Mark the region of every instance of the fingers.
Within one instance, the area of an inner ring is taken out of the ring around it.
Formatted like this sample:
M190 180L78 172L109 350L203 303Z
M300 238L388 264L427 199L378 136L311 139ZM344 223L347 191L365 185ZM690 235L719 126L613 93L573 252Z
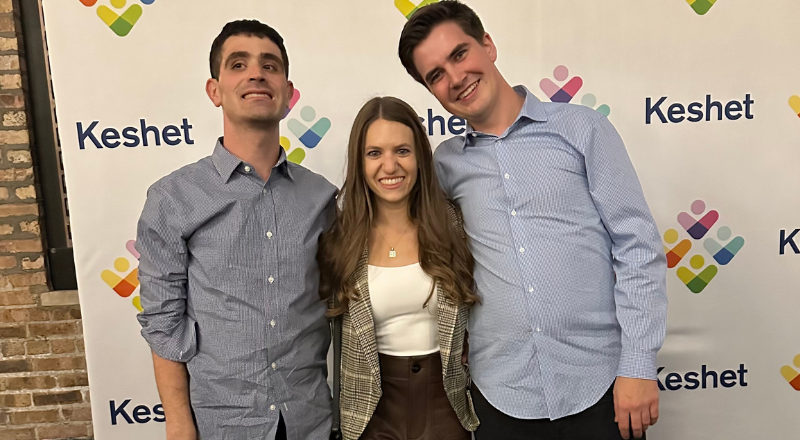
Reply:
M649 410L651 422L650 425L655 425L658 420L659 416L659 407L658 400L657 400L650 406Z
M616 417L620 433L623 439L628 440L630 437L630 413L619 408L616 412Z
M637 411L630 412L630 426L634 436L634 438L641 438L643 433L641 412Z

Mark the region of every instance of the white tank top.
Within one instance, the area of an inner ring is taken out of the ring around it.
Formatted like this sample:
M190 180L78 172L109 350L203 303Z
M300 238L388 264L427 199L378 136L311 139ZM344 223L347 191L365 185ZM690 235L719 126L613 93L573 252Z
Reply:
M437 296L435 292L427 307L422 307L430 294L433 283L432 278L422 270L418 262L411 265L399 267L389 267L369 266L369 289L375 327L378 352L393 356L416 356L429 354L439 351L438 328L438 305Z

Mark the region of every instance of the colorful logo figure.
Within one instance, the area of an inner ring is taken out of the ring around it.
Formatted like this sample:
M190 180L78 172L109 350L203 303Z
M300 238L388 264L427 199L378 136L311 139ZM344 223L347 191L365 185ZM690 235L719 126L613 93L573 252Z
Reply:
M692 293L699 293L704 290L719 272L718 266L711 264L706 267L706 257L697 253L689 259L689 267L679 265L694 247L694 243L688 238L681 239L679 229L668 229L664 234L664 249L667 259L667 266L671 269L677 267L676 272L677 276L687 287ZM704 240L702 247L718 265L723 266L728 265L744 246L745 240L740 235L732 239L733 234L730 228L726 226L720 226L716 231L716 238L709 237ZM685 212L678 213L677 219L683 230L694 240L702 240L719 220L720 216L716 210L706 211L706 203L701 200L695 200L691 206L692 215ZM701 216L698 220L695 216Z
M567 103L571 102L576 96L584 84L582 77L576 76L569 78L569 70L566 66L560 65L555 68L553 74L554 79L559 82L564 83L561 87L555 82L549 78L545 78L540 81L540 88L552 102ZM595 108L597 101L596 95L591 94L585 94L581 100L581 104L594 109L605 116L609 116L611 111L609 105L603 104Z
M686 0L687 2L698 15L704 15L713 7L717 0Z
M795 391L800 391L800 373L791 366L785 364L780 370L781 374L788 383L792 386ZM794 367L800 368L800 354L794 357L793 361Z
M331 121L326 116L319 119L309 128L304 124L314 122L317 116L316 111L312 106L305 106L300 111L300 117L305 123L293 117L287 121L287 128L301 143L306 149L312 149L319 145L319 144L331 128ZM280 143L287 153L287 159L291 162L298 164L302 163L306 156L306 151L302 148L291 148L292 141L287 136L280 136ZM288 110L284 116L285 119L293 109L299 100L301 95L299 90L296 88L294 94L290 101Z
M721 265L727 265L736 255L744 245L744 240L741 236L737 236L724 245L712 238L707 238L704 242L704 247L713 257L716 262ZM724 226L718 229L717 234L718 239L724 242L728 241L732 235L731 228Z
M409 0L395 0L394 3L397 8L407 19L411 17L418 9L433 3L436 3L440 0L424 0L416 5Z
M142 15L143 11L142 5L134 4L126 8L127 4L127 0L110 0L110 4L114 9L107 7L109 6L102 5L97 8L97 15L114 33L121 37L127 36L131 31ZM93 7L99 0L79 0L85 7ZM156 0L139 0L142 4L149 5L153 4Z
M713 209L698 220L697 220L689 214L685 212L681 212L678 216L678 221L683 228L696 240L703 238L708 231L712 228L719 218L719 213ZM704 214L702 213L707 209L705 203L701 200L696 200L691 206L692 213L696 215Z
M676 273L683 283L694 293L698 293L702 292L718 273L718 269L715 265L710 265L697 274L696 274L689 269L683 266L679 267ZM705 261L704 257L700 255L694 255L690 260L691 267L697 270L703 268Z
M796 114L800 117L800 96L796 95L792 95L789 100L789 104L791 108L794 112Z
M134 246L136 241L131 240L126 243L126 248L137 261L137 266L131 270L131 263L126 257L118 257L114 262L114 271L106 269L102 271L100 275L102 280L120 296L124 298L130 297L136 290L139 286L138 275L138 260L140 255L136 250ZM140 302L140 298L137 294L132 300L132 304L140 311L143 311Z
M667 258L668 268L675 268L685 256L692 249L692 242L686 238L678 243L678 244L671 248L665 245L664 248ZM671 245L677 242L679 237L678 231L674 229L670 229L665 232L664 237L665 242Z

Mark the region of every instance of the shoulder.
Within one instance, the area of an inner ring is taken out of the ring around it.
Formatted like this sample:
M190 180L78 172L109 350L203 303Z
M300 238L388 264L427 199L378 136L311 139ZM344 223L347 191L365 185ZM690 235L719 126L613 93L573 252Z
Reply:
M187 190L188 188L201 186L212 177L211 173L216 173L210 155L194 163L189 164L182 167L159 179L150 186L148 190L148 197L161 195L166 196L173 194L179 194Z
M302 183L302 188L322 193L326 196L333 195L338 188L320 174L316 173L301 165L290 162L287 162L287 167L295 180Z
M439 162L446 161L447 159L456 155L461 151L463 151L463 147L465 139L465 136L455 136L444 141L438 145L434 152L434 161Z
M591 108L586 106L566 103L543 103L547 116L547 122L553 130L561 133L568 137L584 138L591 135L601 129L606 130L617 131L606 116Z

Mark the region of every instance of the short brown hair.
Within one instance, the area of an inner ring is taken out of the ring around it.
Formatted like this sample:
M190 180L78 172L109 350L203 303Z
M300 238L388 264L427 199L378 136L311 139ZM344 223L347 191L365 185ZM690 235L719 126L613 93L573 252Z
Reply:
M398 54L402 64L410 75L421 84L426 85L422 77L413 62L413 53L417 46L429 36L433 28L440 24L447 22L454 22L469 36L482 43L485 33L484 28L478 16L471 8L457 0L445 0L422 7L416 11L410 18L403 28L399 43Z
M211 77L218 80L221 68L222 56L222 47L226 40L233 36L243 35L252 37L265 38L269 39L279 48L281 55L286 78L288 79L289 69L289 64L288 55L284 44L284 40L276 30L269 26L256 20L238 20L227 23L223 28L221 32L215 39L212 44L209 57L210 69Z

